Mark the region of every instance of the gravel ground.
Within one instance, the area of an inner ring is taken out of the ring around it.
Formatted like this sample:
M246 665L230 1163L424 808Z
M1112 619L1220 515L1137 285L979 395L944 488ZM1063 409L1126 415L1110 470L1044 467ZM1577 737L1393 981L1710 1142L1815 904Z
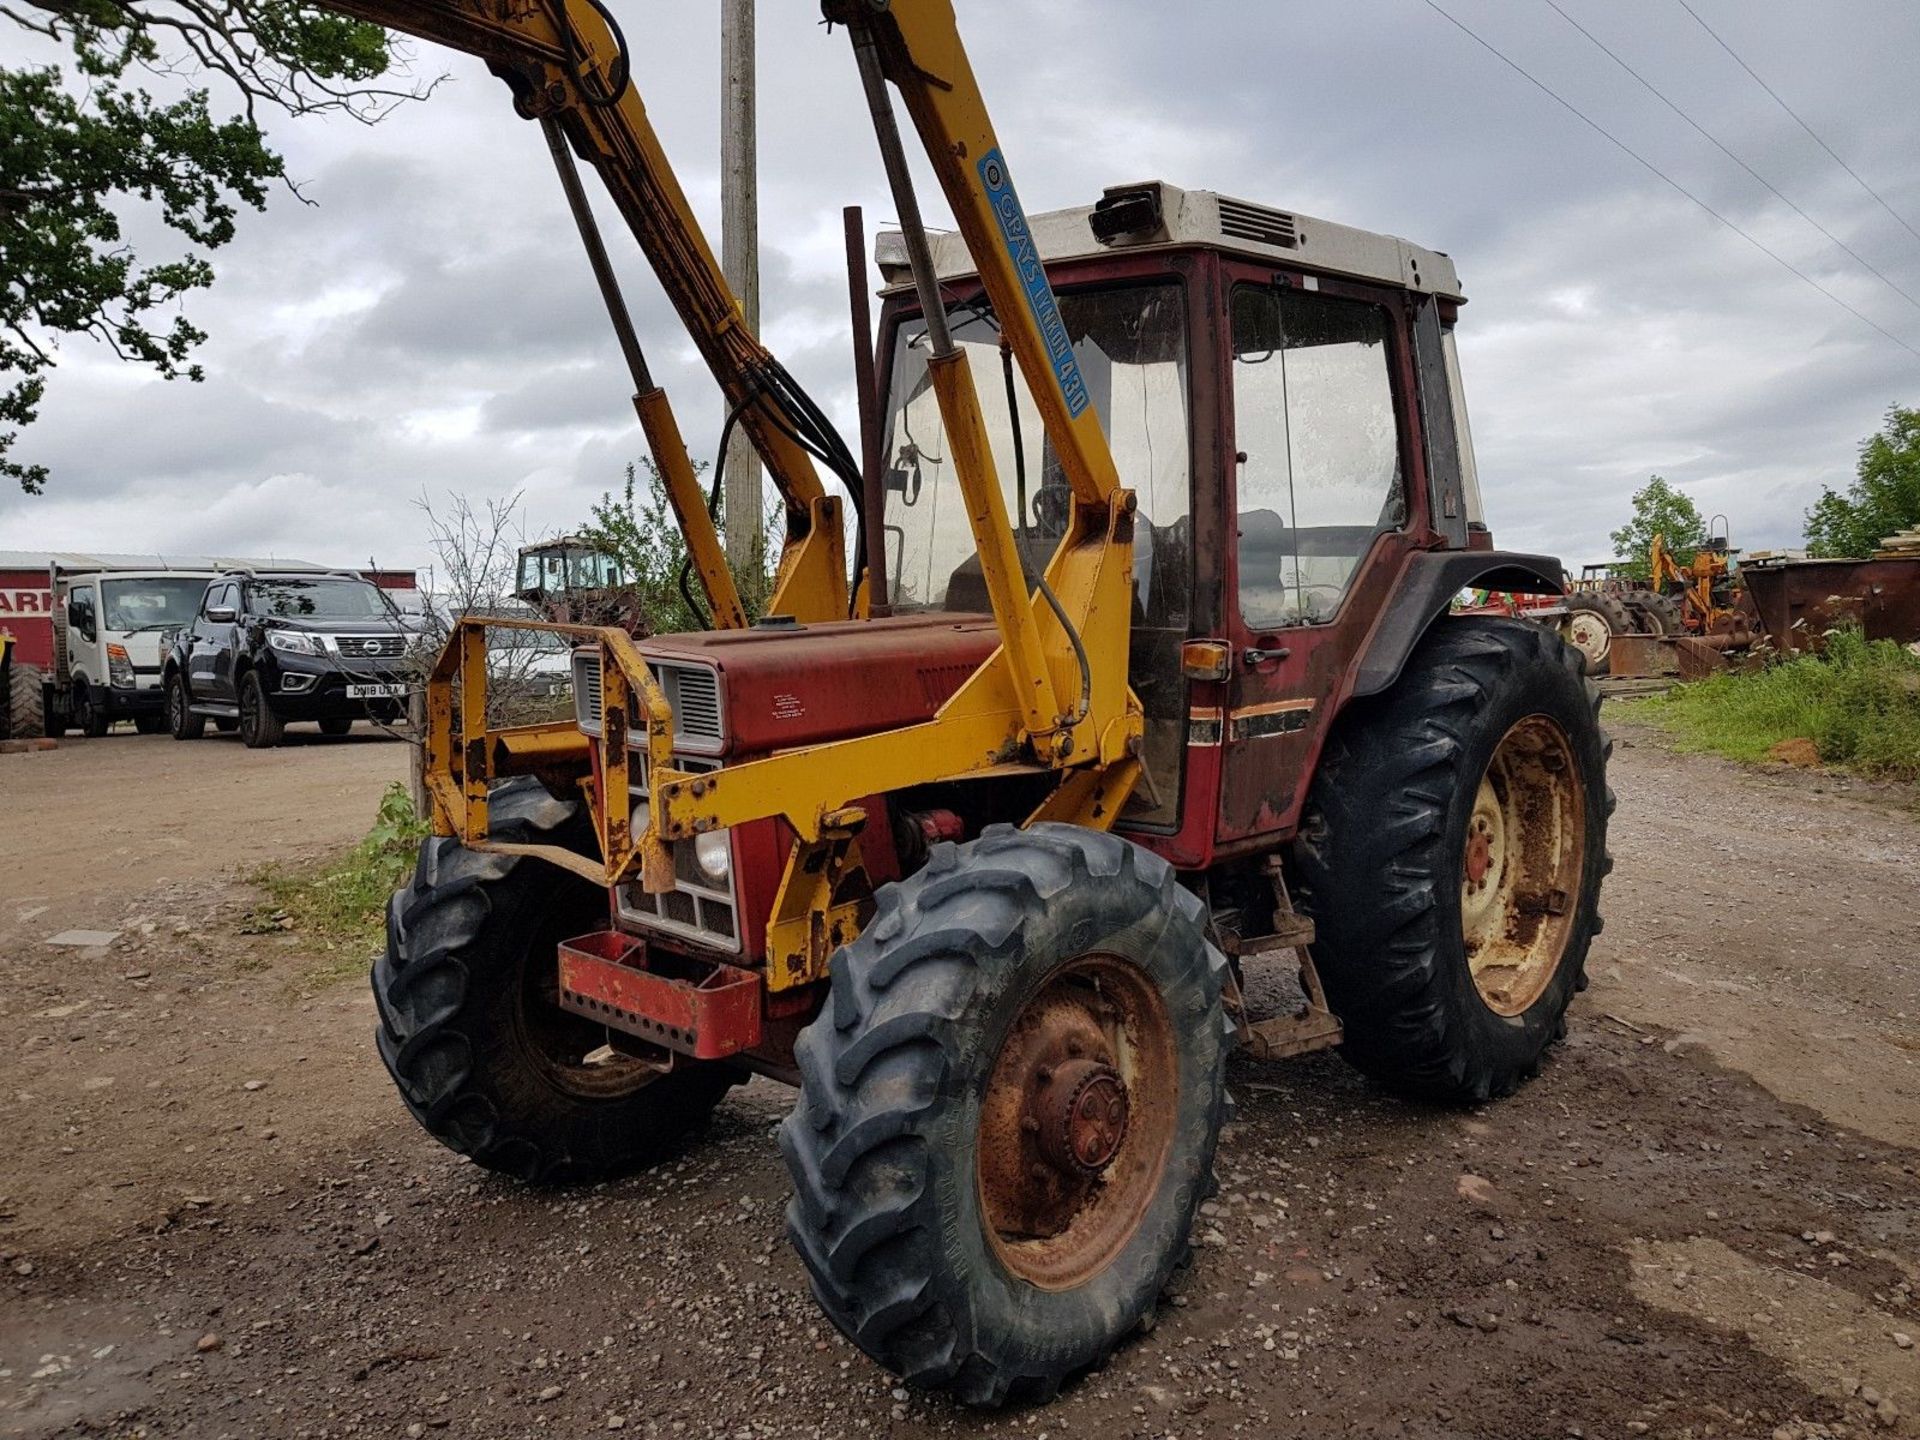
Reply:
M1480 1111L1431 1111L1382 1098L1332 1056L1232 1069L1240 1116L1222 1141L1221 1193L1203 1218L1198 1256L1150 1330L1048 1408L986 1417L896 1388L817 1315L781 1229L786 1182L770 1136L790 1094L762 1080L733 1093L701 1143L655 1174L581 1192L532 1191L492 1178L439 1149L407 1121L371 1051L372 1008L359 985L320 983L329 965L300 936L242 934L254 898L216 842L204 858L160 758L195 750L160 739L93 742L128 749L116 791L48 848L78 858L117 811L115 845L138 857L167 826L169 867L117 888L42 869L30 889L0 877L0 1051L12 1144L0 1181L0 1436L158 1436L1030 1436L1372 1435L1492 1437L1920 1435L1920 917L1920 834L1911 794L1803 774L1753 775L1629 732L1619 756L1609 925L1564 1047L1518 1097ZM334 773L344 753L313 745L246 772L232 794L240 813L268 814L291 795L352 794L309 827L251 827L249 859L336 845L364 828L399 747L380 747L359 777ZM50 782L28 769L62 753L0 758L0 794ZM75 926L119 933L94 948L50 948L46 937Z

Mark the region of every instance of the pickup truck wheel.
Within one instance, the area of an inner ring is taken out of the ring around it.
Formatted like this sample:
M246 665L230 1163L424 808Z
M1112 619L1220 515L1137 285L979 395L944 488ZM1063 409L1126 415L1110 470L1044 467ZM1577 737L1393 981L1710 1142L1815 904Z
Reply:
M104 737L108 733L111 723L103 707L97 704L92 694L90 685L83 680L76 680L73 687L73 723L84 735L94 738Z
M203 735L206 723L205 718L193 713L183 677L176 673L168 677L166 685L168 728L173 738L180 741L198 739Z
M1432 1101L1478 1103L1509 1092L1537 1070L1547 1048L1565 1033L1565 1012L1575 992L1584 988L1586 951L1601 927L1598 891L1611 866L1605 843L1614 800L1604 777L1611 745L1598 724L1599 694L1581 675L1581 656L1546 629L1508 620L1463 618L1437 623L1388 693L1350 708L1328 742L1293 853L1302 908L1317 924L1314 957L1332 1009L1345 1026L1342 1056L1389 1088Z
M45 696L43 675L39 667L15 662L8 665L6 722L8 738L21 739L38 738L45 732L48 708Z
M532 1183L596 1182L655 1164L705 1124L712 1108L746 1073L725 1065L679 1059L667 1072L607 1049L605 1029L557 1007L558 944L606 924L607 892L536 858L472 851L451 837L430 837L421 846L415 877L388 905L388 947L370 974L379 1013L377 1047L410 1112L441 1143L481 1165ZM489 831L494 840L558 845L587 854L598 852L580 807L554 799L535 778L519 778L495 788L489 798Z
M794 1188L787 1225L823 1311L866 1354L913 1385L949 1390L971 1405L1043 1401L1068 1379L1096 1365L1153 1311L1174 1270L1187 1258L1192 1217L1209 1194L1218 1132L1226 1113L1225 1066L1235 1032L1223 1009L1227 961L1205 938L1205 909L1163 860L1117 837L1072 826L1044 823L1025 830L995 826L970 845L938 844L919 873L879 891L874 921L832 959L830 999L796 1044L802 1096L778 1133Z
M239 698L239 733L246 748L272 748L280 743L284 734L284 722L272 711L257 672L249 671L242 679Z

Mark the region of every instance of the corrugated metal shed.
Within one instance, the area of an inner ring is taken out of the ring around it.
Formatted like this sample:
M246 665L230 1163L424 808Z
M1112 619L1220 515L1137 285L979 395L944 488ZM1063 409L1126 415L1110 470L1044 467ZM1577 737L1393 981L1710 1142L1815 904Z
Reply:
M231 568L289 571L324 571L340 568L320 565L302 560L230 556L63 552L0 550L0 570L27 570L57 568L69 572L171 570L204 571Z

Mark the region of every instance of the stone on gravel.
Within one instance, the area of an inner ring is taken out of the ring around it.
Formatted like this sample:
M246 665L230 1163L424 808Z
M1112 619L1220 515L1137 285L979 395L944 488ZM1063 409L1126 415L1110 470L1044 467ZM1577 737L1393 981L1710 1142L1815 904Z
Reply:
M1895 1345L1902 1350L1912 1349L1915 1343L1911 1336L1903 1332L1895 1332L1891 1337Z
M221 1337L215 1333L209 1331L198 1338L195 1347L197 1353L205 1354L218 1350L222 1345Z
M1475 1206L1483 1209L1492 1207L1496 1201L1497 1193L1492 1183L1483 1177L1469 1173L1463 1173L1458 1177L1455 1189L1460 1198Z
M78 929L61 932L47 938L44 944L65 948L103 948L111 945L119 938L120 932Z

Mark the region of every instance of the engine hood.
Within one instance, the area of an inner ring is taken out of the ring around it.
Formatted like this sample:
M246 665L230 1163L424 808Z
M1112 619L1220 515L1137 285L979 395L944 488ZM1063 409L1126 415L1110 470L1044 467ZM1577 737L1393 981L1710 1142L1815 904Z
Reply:
M998 634L988 616L944 613L851 622L657 636L639 646L650 660L706 665L720 674L729 756L753 755L891 729L928 720L998 646Z

